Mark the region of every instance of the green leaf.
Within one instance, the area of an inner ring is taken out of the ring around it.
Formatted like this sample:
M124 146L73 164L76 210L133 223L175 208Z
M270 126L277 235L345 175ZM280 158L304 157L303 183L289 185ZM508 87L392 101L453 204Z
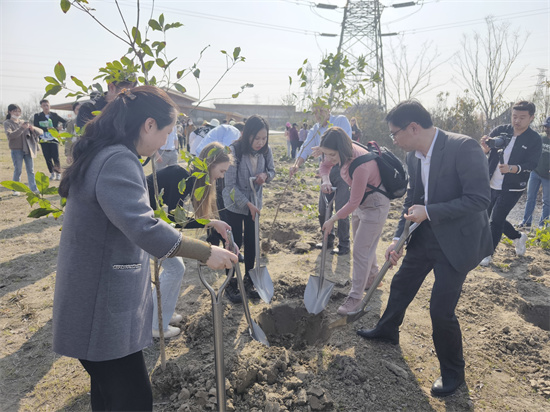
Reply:
M185 87L178 83L174 83L174 86L179 92L184 93L186 92L186 88Z
M67 200L65 197L62 197L60 201L61 207L65 207Z
M209 219L196 219L196 222L203 225L208 225L206 224L210 223L210 220Z
M97 115L101 114L101 111L93 111L90 113L94 116L98 116Z
M206 175L206 173L204 172L195 172L191 175L197 178L195 179L200 179Z
M45 89L46 91L46 92L43 97L44 98L50 95L55 95L61 91L62 89L63 88L59 85L48 84Z
M235 195L235 188L233 188L230 192L230 198L234 203L235 201L234 197Z
M157 58L156 60L156 64L162 68L163 68L167 65L166 64L162 58Z
M164 27L164 31L166 31L173 28L178 28L183 26L183 24L179 22L173 22L175 23L168 24L165 26Z
M35 175L35 179L37 187L40 192L40 193L44 193L47 189L49 186L49 178L42 172L37 172Z
M88 89L83 83L83 82L74 76L71 76L71 80L78 86L82 88L82 89L85 93L89 90Z
M184 194L186 187L186 179L182 179L178 184L178 190L180 194Z
M232 98L237 98L240 94L240 92L239 92L232 94Z
M235 60L239 57L241 50L241 48L239 47L235 47L233 53L233 57Z
M130 66L134 64L133 63L132 60L125 56L123 56L120 61L121 61L122 64L126 66Z
M50 76L47 76L43 78L46 80L46 81L55 85L59 85L59 82L54 78Z
M58 188L54 186L52 186L47 188L43 191L41 193L45 195L57 195L58 193Z
M156 55L158 58L159 53L165 48L166 44L166 42L162 41L164 42L154 42L152 46L155 47L156 47Z
M177 79L180 79L186 70L184 69L183 69L177 72Z
M138 46L141 46L142 41L141 40L141 34L137 27L133 27L132 30L132 36Z
M70 8L71 6L71 4L69 0L61 0L60 5L62 11L66 14Z
M227 55L228 54L226 50L221 50L220 52L225 55Z
M58 130L54 128L48 128L48 131L52 136L56 138L60 137Z
M155 62L153 61L148 61L144 63L144 68L146 71L150 71L152 68Z
M39 198L38 203L42 209L43 208L51 209L51 204L48 200L43 198Z
M147 44L143 43L141 46L142 49L145 54L150 56L151 57L155 57L151 49Z
M20 182L12 181L2 181L0 184L10 190L13 190L19 192L32 193L32 192L29 187L24 184Z
M56 209L48 208L36 208L38 209L34 209L29 213L28 217L34 218L38 218L49 215L51 213L56 212Z
M30 206L32 206L37 203L40 199L40 197L34 193L32 192L28 193L27 194L27 202L28 202Z
M161 26L156 20L152 19L150 19L148 23L149 25L153 30L162 31L162 27Z
M194 190L194 196L196 199L196 200L200 201L204 195L206 187L207 186L201 186L203 187L199 187Z
M196 69L193 71L193 75L198 79L200 76L200 69L196 68L198 69Z
M162 13L159 17L159 23L161 27L164 26L164 16Z
M187 210L181 206L177 205L175 210L172 213L174 220L177 224L184 226L188 223L189 219L188 217Z
M289 80L289 85L292 85L292 77L290 76L288 76Z
M165 211L161 208L162 209L156 209L154 212L154 216L166 222L167 223L171 224L172 222L169 218Z
M57 79L58 79L60 83L63 83L65 81L66 77L66 73L64 67L61 62L59 62L55 65L54 70L54 72Z
M116 69L119 70L123 70L123 66L120 61L115 60L112 62L112 66Z

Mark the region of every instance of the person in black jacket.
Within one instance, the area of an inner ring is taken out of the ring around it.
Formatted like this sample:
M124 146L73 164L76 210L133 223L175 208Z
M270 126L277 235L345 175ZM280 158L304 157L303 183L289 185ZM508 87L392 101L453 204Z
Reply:
M518 231L506 219L526 188L531 171L536 168L542 151L542 141L540 135L530 128L536 108L532 102L520 101L512 107L512 124L498 126L487 136L481 137L481 145L484 151L488 156L491 193L491 201L487 211L489 216L493 243L495 250L503 234L513 241L517 256L524 256L526 249L527 234ZM491 264L492 256L487 256L481 262L482 267Z
M167 206L170 219L178 221L177 227L182 227L178 219L174 219L173 211L180 207L184 207L184 203L190 198L194 209L194 219L189 220L184 224L184 229L213 228L223 239L227 240L226 230L232 229L228 224L220 220L212 219L217 215L215 181L223 178L232 161L232 157L222 144L215 142L206 146L201 152L199 158L206 162L208 169L208 178L212 185L205 185L206 176L198 177L193 172L201 174L199 170L192 170L191 174L185 169L178 165L171 165L157 171L157 180L159 195L161 191L163 204ZM183 318L175 310L185 270L185 266L182 257L172 257L162 260L162 271L160 275L160 286L162 305L164 338L168 338L176 336L182 331L178 328L170 325L179 323ZM159 337L158 310L156 292L153 289L153 337ZM148 175L147 182L151 207L157 210L153 182L153 175ZM185 189L180 191L180 185L185 180ZM200 219L209 219L208 223L196 221Z
M90 95L90 101L82 104L77 115L76 122L77 127L81 128L90 120L94 118L93 112L102 111L104 107L120 93L122 89L131 89L137 86L137 82L131 81L122 81L120 82L112 82L108 83L108 90L106 93L102 94L95 92Z
M42 108L42 112L35 114L33 122L34 126L41 128L43 132L40 140L40 144L46 163L48 170L50 173L50 179L55 180L61 180L61 172L58 147L59 143L57 139L52 136L48 129L51 128L60 129L62 125L65 126L67 121L56 113L50 111L50 105L48 100L44 99L39 102Z

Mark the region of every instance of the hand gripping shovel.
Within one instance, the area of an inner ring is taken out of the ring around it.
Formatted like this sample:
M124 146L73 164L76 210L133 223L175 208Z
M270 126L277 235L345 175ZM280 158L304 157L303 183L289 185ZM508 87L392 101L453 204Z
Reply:
M357 311L333 322L328 325L329 330L352 323L367 313L367 305L375 291L391 265L390 260L387 260L376 277L372 285L363 299L360 309ZM405 222L404 230L394 250L399 253L406 241L412 233L419 225L419 223L413 223L412 226L409 220Z
M274 294L274 289L272 280L265 266L261 266L260 261L259 216L257 214L254 220L255 226L255 247L256 267L252 268L249 272L252 281L258 293L263 301L269 304ZM255 176L249 179L254 198L254 205L258 208L257 194L254 186Z
M207 282L204 278L201 271L201 265L199 262L198 267L198 272L200 280L207 289L211 295L212 303L213 324L214 332L214 349L215 359L216 381L216 387L218 411L221 412L226 410L225 377L224 357L223 348L223 331L222 324L223 314L221 298L224 290L232 277L233 273L230 272L216 294L212 287Z
M243 307L246 319L249 327L249 331L252 338L261 343L269 347L270 346L266 336L264 332L257 323L252 320L249 310L248 300L243 280L240 269L239 263L234 264L234 269L236 274L238 285L242 298ZM235 249L233 236L231 231L228 230L227 233L228 234L230 250L234 250Z
M332 282L324 279L325 262L328 240L328 236L323 235L322 250L321 254L320 273L318 277L313 275L310 276L304 292L304 303L308 313L317 314L324 310L328 303L331 294L335 284ZM329 203L326 195L322 195L325 203L325 222L331 217L331 207L334 201L335 196L334 195ZM332 187L333 193L337 188Z

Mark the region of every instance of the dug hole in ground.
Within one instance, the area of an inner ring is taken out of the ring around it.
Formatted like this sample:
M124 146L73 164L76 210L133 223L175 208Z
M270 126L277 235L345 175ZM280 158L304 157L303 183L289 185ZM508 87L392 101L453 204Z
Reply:
M550 273L550 253L540 247L528 246L525 257L516 257L513 246L501 243L490 267L474 269L467 277L457 309L457 315L462 327L466 365L466 385L450 398L438 399L430 396L431 383L439 376L439 367L432 343L429 304L433 275L429 275L407 312L401 331L399 346L366 341L356 335L357 328L373 328L385 307L394 270L389 272L370 303L370 311L355 323L329 333L326 325L340 317L335 313L350 289L351 257L327 255L325 277L336 284L327 308L317 316L309 315L304 308L303 295L309 276L319 273L320 251L312 246L321 239L317 217L319 179L315 178L315 162L308 162L300 172L291 192L282 197L291 161L284 156L286 143L281 136L271 135L278 176L266 187L261 223L262 263L266 265L275 285L275 295L270 305L258 301L250 305L251 316L267 334L271 347L264 346L250 338L242 306L224 301L223 331L228 409L238 411L474 411L542 411L550 409ZM57 254L62 220L27 218L30 208L23 196L12 196L8 190L0 188L1 221L0 234L0 410L5 411L90 411L89 378L77 360L58 356L51 351L51 318ZM198 278L195 262L188 261L177 309L184 317L179 325L184 333L167 341L167 369L161 371L158 339L145 352L154 390L155 411L193 411L216 410L214 354L210 296ZM379 265L383 264L383 252L392 238L402 203L394 200L378 249ZM0 180L11 180L13 168L5 134L0 134ZM218 288L225 277L224 273L206 270L207 281ZM40 153L35 162L35 171L48 172ZM270 227L278 202L282 202L277 222ZM523 198L514 213L521 213L524 203ZM272 228L272 238L269 244L265 240ZM203 232L185 231L203 237Z

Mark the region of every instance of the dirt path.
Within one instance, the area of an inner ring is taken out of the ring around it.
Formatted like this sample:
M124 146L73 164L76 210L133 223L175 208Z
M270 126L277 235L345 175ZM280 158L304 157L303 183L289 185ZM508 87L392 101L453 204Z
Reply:
M374 296L369 313L357 322L327 336L326 325L338 317L336 310L348 292L351 273L351 257L327 257L326 277L337 282L327 309L317 316L308 315L303 306L303 294L309 275L318 273L320 253L316 248L302 254L296 252L319 241L317 214L318 183L312 164L300 174L292 193L286 196L273 231L273 244L263 259L275 283L275 295L270 305L255 303L250 308L252 315L268 335L272 347L268 348L250 339L242 307L224 301L224 345L229 409L239 411L397 411L470 411L541 411L550 409L550 252L529 246L525 257L517 258L511 245L501 244L491 267L473 270L467 278L457 312L463 331L467 385L445 401L429 396L430 385L440 373L433 348L428 307L433 276L429 276L407 312L399 346L364 341L355 334L357 328L374 326L386 304L392 272ZM24 198L14 196L0 187L1 222L0 229L1 258L0 263L0 411L89 411L89 379L77 361L51 353L51 314L57 252L61 222L50 218L38 220L27 218L29 208ZM192 411L215 410L215 385L210 298L198 278L195 263L189 260L177 310L184 316L181 326L184 333L167 344L168 370L160 371L158 341L145 351L155 390L155 411ZM269 231L276 205L281 199L290 162L281 159L284 149L281 139L273 139L279 176L267 189L262 231L264 238ZM394 202L378 252L379 262L395 228L400 202ZM0 180L11 180L12 167L4 135L0 135ZM223 274L206 271L208 280L217 285L223 280ZM37 169L44 171L43 158L38 158Z

